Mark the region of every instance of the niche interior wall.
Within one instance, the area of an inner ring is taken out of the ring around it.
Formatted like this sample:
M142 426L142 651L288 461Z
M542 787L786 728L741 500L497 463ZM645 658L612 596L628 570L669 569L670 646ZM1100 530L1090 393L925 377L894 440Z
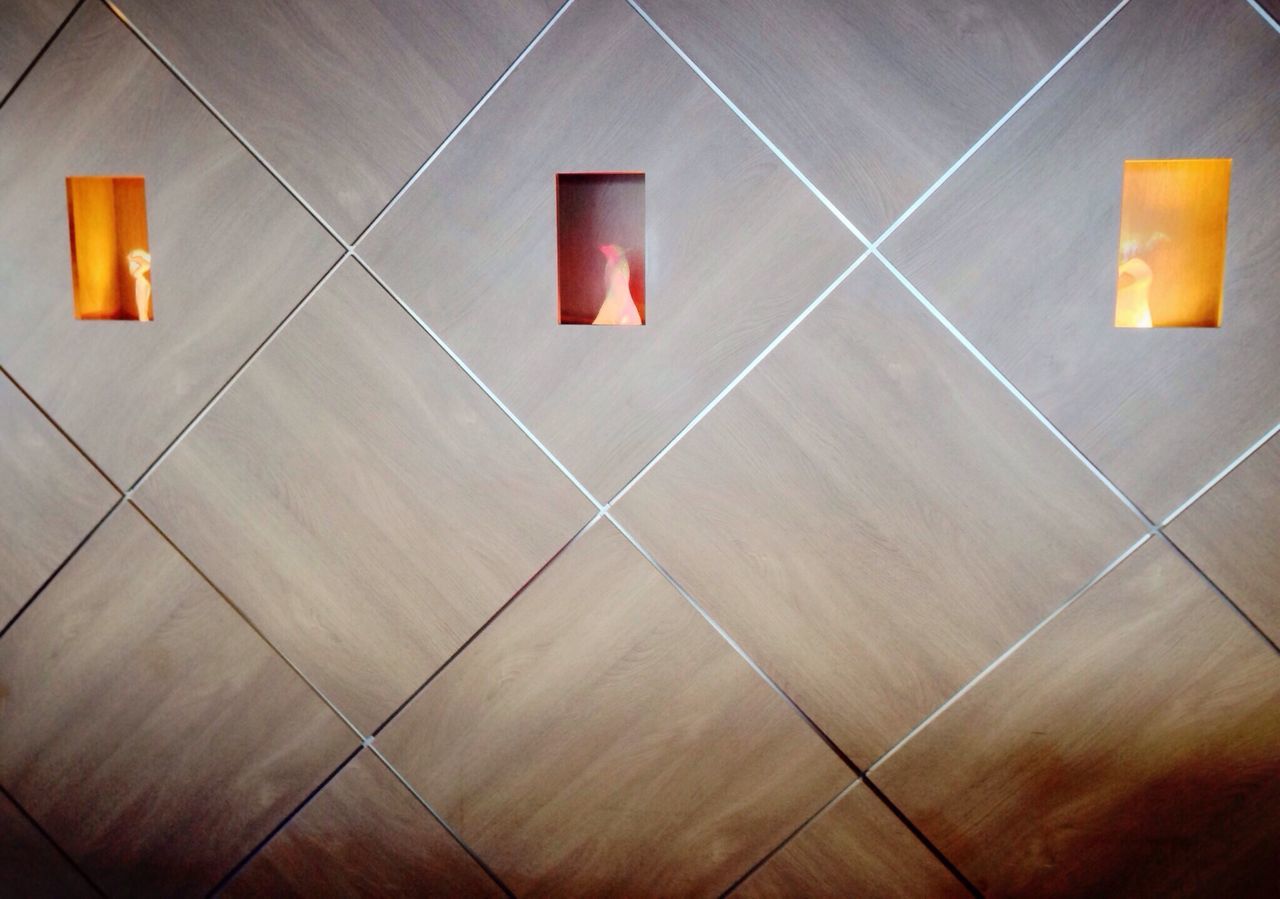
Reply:
M1280 873L1280 423L1280 25L1254 0L974 0L965 4L816 0L347 0L0 0L0 895L880 896L1273 895Z

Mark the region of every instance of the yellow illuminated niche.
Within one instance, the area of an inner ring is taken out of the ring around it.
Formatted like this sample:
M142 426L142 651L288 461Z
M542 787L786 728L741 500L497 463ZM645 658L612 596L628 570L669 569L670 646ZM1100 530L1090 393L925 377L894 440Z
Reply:
M1115 326L1129 328L1174 327L1216 327L1220 325L1223 285L1231 159L1170 159L1166 160L1127 160L1124 165L1116 295Z
M149 321L153 319L144 183L141 176L73 176L66 179L75 318L94 320L107 319Z

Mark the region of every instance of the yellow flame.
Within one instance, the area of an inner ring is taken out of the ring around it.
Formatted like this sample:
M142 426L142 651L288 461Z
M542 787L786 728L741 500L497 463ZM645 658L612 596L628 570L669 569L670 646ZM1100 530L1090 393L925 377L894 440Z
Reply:
M130 275L134 280L134 301L138 320L145 321L152 320L150 273L151 259L150 255L146 250L134 249L127 254L126 258Z
M604 283L606 291L605 299L593 323L597 325L641 325L641 321L639 312L630 290L630 267L625 253L622 248L613 243L599 247L606 259Z

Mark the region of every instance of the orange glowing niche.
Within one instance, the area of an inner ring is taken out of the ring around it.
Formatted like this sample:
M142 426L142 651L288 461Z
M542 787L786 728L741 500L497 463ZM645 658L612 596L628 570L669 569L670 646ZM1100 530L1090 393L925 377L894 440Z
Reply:
M1219 327L1222 301L1231 159L1170 159L1166 160L1128 160L1124 163L1116 297L1115 326L1129 328L1174 327Z
M559 173L556 177L558 320L560 324L643 325L645 321L644 173L591 173Z
M76 319L101 320L105 319L149 321L153 319L151 288L151 259L148 248L144 179L140 176L71 176L66 181L74 307Z

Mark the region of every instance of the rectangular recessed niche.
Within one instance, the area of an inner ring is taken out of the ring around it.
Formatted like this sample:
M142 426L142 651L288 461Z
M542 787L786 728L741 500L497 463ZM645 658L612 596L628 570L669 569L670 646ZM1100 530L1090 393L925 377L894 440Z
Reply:
M560 324L637 325L645 324L645 255L644 174L631 172L602 172L594 173L558 173L556 179L557 270L558 276L558 320Z
M1167 159L1163 160L1128 160L1124 163L1115 316L1115 326L1130 328L1171 327L1216 327L1220 325L1223 285L1231 159Z
M151 280L143 176L73 176L66 178L66 186L75 319L152 321Z

